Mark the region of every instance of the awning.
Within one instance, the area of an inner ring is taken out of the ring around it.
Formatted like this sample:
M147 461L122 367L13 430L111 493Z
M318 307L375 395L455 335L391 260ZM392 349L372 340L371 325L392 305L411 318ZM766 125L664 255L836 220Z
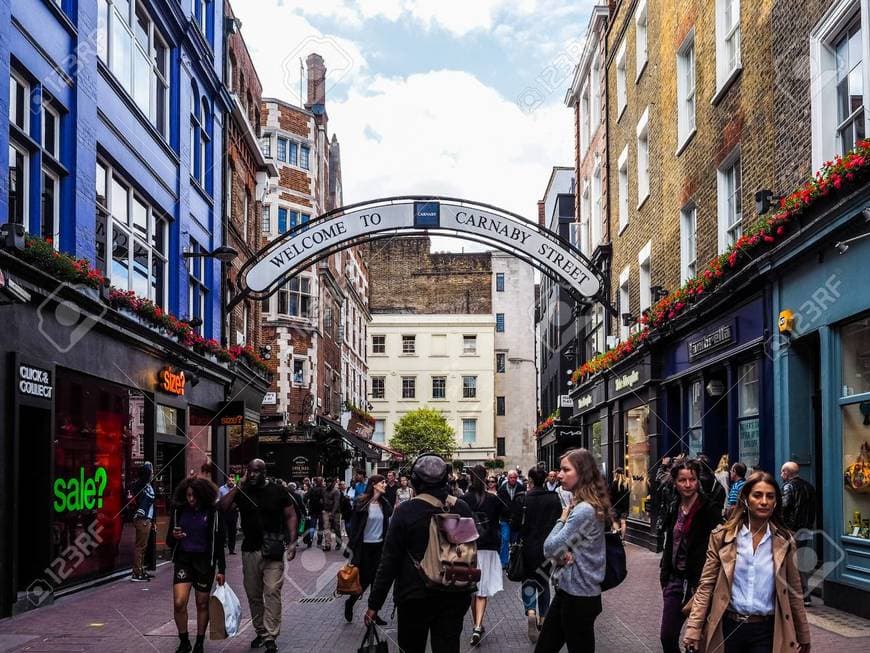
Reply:
M317 425L326 426L342 437L349 445L358 451L368 460L372 462L378 462L381 458L381 451L379 447L373 443L345 430L338 422L319 415L317 417Z
M375 442L371 441L367 443L381 450L385 453L389 454L391 459L397 461L403 461L405 456L401 453L386 446Z

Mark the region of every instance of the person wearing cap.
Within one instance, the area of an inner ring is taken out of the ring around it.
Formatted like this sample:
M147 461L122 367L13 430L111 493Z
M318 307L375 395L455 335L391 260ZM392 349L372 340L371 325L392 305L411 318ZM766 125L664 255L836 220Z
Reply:
M398 648L405 653L425 653L428 639L433 653L445 653L459 650L464 618L471 604L473 586L466 592L448 591L427 587L415 566L424 556L428 542L431 517L441 510L418 498L422 494L429 495L444 503L448 496L448 466L440 456L425 453L416 460L411 471L411 482L417 497L396 506L389 524L378 570L370 592L365 620L367 624L375 622L392 585L394 600L398 615ZM451 511L463 517L472 517L472 511L462 499L456 499Z
M134 556L132 573L130 580L134 582L150 581L152 576L146 573L144 566L145 553L148 546L148 540L151 533L155 517L155 492L152 484L153 474L153 464L147 460L139 470L139 477L135 489L135 500L137 507L133 520L135 532Z

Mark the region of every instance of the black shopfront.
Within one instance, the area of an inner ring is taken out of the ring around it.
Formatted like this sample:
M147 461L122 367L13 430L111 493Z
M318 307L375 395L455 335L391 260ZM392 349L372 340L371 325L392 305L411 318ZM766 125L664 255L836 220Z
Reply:
M177 482L209 460L221 471L229 464L228 428L220 422L229 407L256 424L268 380L239 365L228 366L189 351L174 340L68 286L50 296L37 284L26 284L34 300L0 307L4 321L4 337L0 343L0 410L5 445L0 452L0 469L3 473L0 519L6 526L0 544L0 613L6 615L41 605L52 596L128 572L133 556L133 489L143 462L154 462L157 497L157 555L163 547L170 496ZM60 302L79 309L85 327L77 331L61 321ZM213 480L223 482L222 472Z
M570 420L571 425L580 431L581 445L589 450L599 462L599 467L607 479L611 475L612 468L610 464L611 458L609 454L610 443L609 426L609 411L606 403L607 381L605 375L600 375L595 379L574 389L571 393L573 404L573 414Z

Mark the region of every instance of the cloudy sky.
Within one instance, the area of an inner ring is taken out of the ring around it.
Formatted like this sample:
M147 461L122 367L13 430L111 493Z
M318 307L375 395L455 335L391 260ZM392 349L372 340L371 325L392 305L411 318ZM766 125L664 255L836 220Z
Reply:
M536 201L542 197L552 165L572 165L572 113L563 103L581 47L592 0L378 0L234 0L233 7L267 95L300 104L300 59L315 51L326 59L329 129L341 142L345 204L390 195L428 193L457 196L497 205L535 219Z

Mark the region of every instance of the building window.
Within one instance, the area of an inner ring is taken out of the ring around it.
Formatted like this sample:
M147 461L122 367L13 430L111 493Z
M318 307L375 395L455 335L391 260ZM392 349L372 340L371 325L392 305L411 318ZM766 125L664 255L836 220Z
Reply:
M592 180L591 203L590 236L591 243L590 247L590 251L594 251L598 246L602 239L602 218L601 195L601 169L600 165L596 165L593 174Z
M30 130L30 86L19 74L12 72L10 76L9 118L10 122L18 127L28 135Z
M759 375L759 365L758 360L737 366L738 377L737 381L738 389L738 459L749 467L758 465L760 456L759 435L759 406L760 398Z
M196 23L204 37L208 40L208 20L209 0L194 0L195 10L195 15Z
M44 101L42 109L42 149L57 161L60 157L59 143L60 141L60 117L58 113L46 103Z
M505 274L501 272L496 273L496 292L504 292L505 288Z
M505 396L496 396L496 416L505 416L506 412L505 403Z
M115 287L134 291L140 296L149 298L160 306L166 306L168 222L157 214L143 198L134 192L129 184L107 165L98 161L96 175L96 202L97 210L96 233L96 255L98 269L109 277ZM202 264L203 259L190 258L189 265L196 261ZM109 260L108 242L111 242L111 260Z
M627 105L627 81L626 58L626 47L625 40L623 40L617 51L616 60L616 77L617 99L617 120L622 115Z
M271 206L267 204L263 205L262 214L262 220L261 231L266 234L269 234L271 231Z
M695 458L703 449L703 400L704 394L703 381L699 379L694 381L689 385L688 408L688 424L687 426L688 436L687 440L689 456Z
M377 376L372 378L372 386L371 395L373 399L385 399L385 377L381 376Z
M446 377L442 376L432 376L432 399L446 399Z
M506 455L506 438L502 436L498 436L496 440L496 456L502 456L502 457Z
M402 376L402 399L414 399L416 395L416 377L412 376Z
M648 58L647 49L647 29L648 25L647 10L647 4L646 0L641 0L636 11L635 26L636 24L636 44L635 48L636 56L636 80L639 80L646 66Z
M190 252L199 255L188 259L188 307L189 317L202 322L193 330L200 335L204 335L207 314L206 310L208 289L206 285L206 277L207 259L201 256L206 250L196 241L190 240ZM118 262L113 261L113 271Z
M39 231L40 236L57 247L59 235L60 209L59 193L60 189L59 177L44 167L42 175L42 188L41 223Z
M260 145L262 154L266 158L271 158L271 136L265 136L260 139Z
M505 317L504 313L496 313L496 332L501 333L505 333Z
M741 194L742 190L741 171L741 162L739 152L728 157L725 164L717 172L718 186L719 238L719 254L723 253L740 238L742 231L742 205Z
M476 335L463 335L463 354L470 355L475 355L477 352L477 339Z
M626 145L623 150L618 159L618 222L620 235L627 226L629 222L628 197L628 146Z
M860 4L854 0L839 0L826 14L810 35L810 93L812 112L813 169L820 169L824 162L853 148L857 140L865 137L867 126L867 107L870 100L870 86L863 83L864 67L863 63L866 26L870 17L862 16Z
M385 443L385 419L376 419L373 433L372 438L373 441L379 443Z
M385 335L372 335L372 354L386 354L386 339Z
M588 182L583 180L580 202L579 246L581 250L586 256L590 256L591 248L590 219L591 208L589 186Z
M306 170L310 169L310 148L304 145L300 147L299 162L299 167L300 167Z
M683 208L680 213L681 231L681 283L685 283L689 279L694 277L696 273L697 249L696 242L697 220L697 209L693 203Z
M477 376L463 376L463 399L472 399L477 398Z
M842 424L842 456L843 466L847 470L861 458L868 434L866 403L866 393L870 392L870 368L867 363L870 358L870 332L867 327L867 320L863 317L841 327L839 334L841 363L841 377L834 382L841 391L839 400ZM844 524L850 524L849 536L866 538L870 537L866 520L870 514L870 495L859 491L862 480L866 486L866 475L862 479L858 473L847 476L843 494ZM862 468L858 462L857 471Z
M278 292L278 304L277 311L280 315L304 318L310 318L311 298L311 280L306 275L292 278L281 287Z
M287 230L287 222L288 210L283 207L278 207L278 230L279 234L285 233Z
M678 151L686 142L695 131L695 54L694 31L693 29L684 41L677 54L677 98L678 110L677 114L678 126Z
M416 337L413 335L402 335L402 354L416 354Z
M18 224L27 225L28 221L29 165L29 155L26 149L10 143L9 148L9 169L8 212L10 221Z
M277 141L277 158L279 161L286 162L287 160L287 139L278 136Z
M637 160L637 181L638 199L637 204L639 209L650 194L649 161L649 125L648 118L649 108L647 107L640 119L636 128Z
M122 0L110 3L106 0L98 0L98 53L121 85L164 138L168 138L169 126L169 49L164 38L159 33L141 0Z
M506 353L502 352L498 352L496 355L496 373L505 373L506 369Z
M603 307L599 304L595 304L589 316L585 331L584 340L585 360L590 359L604 351L604 335L603 326L604 318Z
M476 444L477 428L477 419L462 419L463 444Z
M589 89L588 83L583 86L581 93L580 110L580 149L581 159L586 153L590 144L590 121L591 123Z
M639 275L639 300L641 313L651 307L651 241L648 241L638 255Z
M740 0L716 0L716 77L717 93L723 89L727 83L741 66L740 49Z
M292 362L293 367L292 378L293 384L298 386L305 385L305 376L306 378L305 369L305 359L299 358L294 358Z
M251 200L250 195L246 190L244 193L243 219L242 224L242 240L247 243L248 237L248 232L250 220L250 206Z
M600 94L601 90L599 58L596 53L593 63L590 76L591 122L593 135L600 125L601 121L600 108Z
M630 306L629 283L630 268L626 266L621 273L619 277L619 315L618 319L620 335L621 340L626 340L629 335L629 325L625 324L622 318L623 314L630 314Z

